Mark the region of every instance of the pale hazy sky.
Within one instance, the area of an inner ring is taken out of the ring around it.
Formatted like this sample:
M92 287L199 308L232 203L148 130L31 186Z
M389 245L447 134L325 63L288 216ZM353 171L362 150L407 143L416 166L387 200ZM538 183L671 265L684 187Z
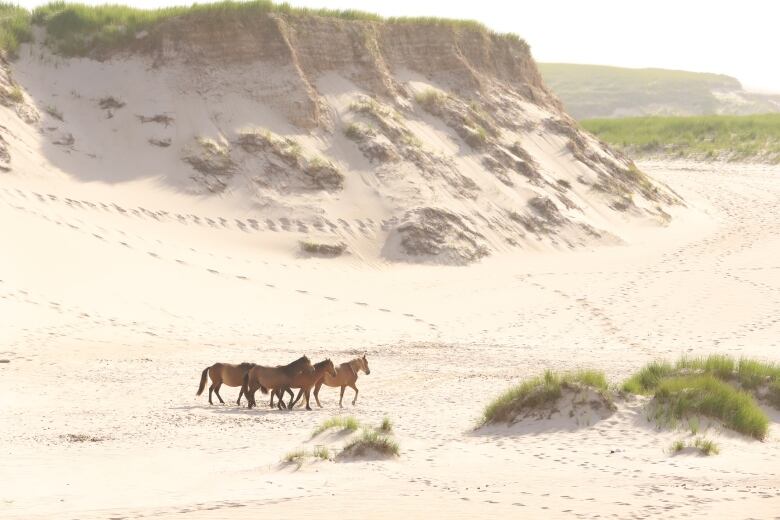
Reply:
M604 64L634 67L657 67L723 73L735 76L748 87L780 92L780 2L773 0L658 0L650 1L610 0L546 0L524 1L477 0L463 1L407 0L372 1L368 0L290 0L291 5L372 11L386 16L431 16L476 19L498 32L515 32L528 41L537 60L544 61ZM177 0L112 0L112 3L123 3L147 8L191 3ZM32 7L45 2L33 0L20 0L21 5ZM91 4L106 3L102 1L79 0Z

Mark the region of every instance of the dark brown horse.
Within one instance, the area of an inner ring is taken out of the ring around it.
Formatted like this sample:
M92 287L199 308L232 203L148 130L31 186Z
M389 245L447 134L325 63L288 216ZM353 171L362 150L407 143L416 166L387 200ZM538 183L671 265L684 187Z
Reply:
M336 369L336 377L326 374L322 380L316 383L314 389L314 396L318 406L322 407L318 398L318 394L323 384L327 386L341 388L339 406L343 408L342 404L345 388L348 386L355 391L355 395L352 404L355 405L357 398L359 392L355 384L357 380L360 369L367 375L371 374L365 353L363 356L341 364Z
M215 393L220 402L225 404L219 393L220 387L224 384L231 387L242 387L244 376L256 364L245 362L240 364L217 363L203 370L198 390L196 394L197 396L201 395L205 388L207 377L211 379L212 383L209 389L209 403L213 405L212 398L212 393ZM244 394L243 388L239 394L237 405L240 405L241 396Z
M307 356L303 356L289 365L272 367L256 365L247 371L243 378L243 382L242 391L247 397L249 409L257 405L254 396L259 388L264 394L268 393L269 389L277 389L286 387L290 385L294 376L303 371L307 371L314 370Z
M306 400L306 410L311 410L309 403L310 390L327 375L334 377L337 375L334 365L329 358L313 365L313 371L304 370L293 378L292 383L287 387L274 390L280 402L282 401L284 391L290 392L291 396L290 404L286 407L291 410L295 404L305 392ZM292 399L292 388L299 388L300 390L295 400Z

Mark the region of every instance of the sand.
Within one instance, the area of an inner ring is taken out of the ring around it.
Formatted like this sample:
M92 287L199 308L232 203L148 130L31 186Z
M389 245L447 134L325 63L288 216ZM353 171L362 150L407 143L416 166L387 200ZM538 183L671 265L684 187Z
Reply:
M507 252L468 267L422 266L362 260L354 255L333 259L302 258L288 246L297 232L250 226L231 200L184 195L146 179L114 184L4 174L0 188L0 357L9 361L0 365L0 517L5 518L414 518L470 518L498 515L511 518L780 518L780 413L768 410L773 421L768 438L762 443L714 428L706 433L722 447L719 456L668 455L669 444L687 433L658 429L647 421L641 400L619 401L616 414L588 426L575 427L564 421L473 431L484 405L508 386L545 369L599 368L616 382L650 359L717 352L775 360L780 333L780 204L780 170L771 167L648 163L639 166L686 198L669 227L625 227L625 245L565 251ZM302 355L345 361L366 351L372 374L359 377L360 396L355 407L348 389L343 412L338 407L338 389L322 389L323 409L283 413L260 406L252 411L234 405L238 389L222 387L225 405L209 406L206 396L194 397L201 370L216 361L281 364ZM309 440L314 427L336 414L352 414L366 424L378 424L385 415L393 420L401 455L394 460L308 461L298 468L280 463L286 452L326 443L336 451L343 441L336 437Z

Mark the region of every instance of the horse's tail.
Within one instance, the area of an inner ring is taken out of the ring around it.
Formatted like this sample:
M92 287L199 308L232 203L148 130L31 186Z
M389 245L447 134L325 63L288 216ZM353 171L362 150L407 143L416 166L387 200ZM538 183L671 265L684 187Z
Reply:
M268 394L269 392L269 390L265 387L263 385L259 385L261 390L262 394Z
M208 373L210 367L206 367L202 372L202 374L199 387L196 396L200 396L204 390L207 381Z

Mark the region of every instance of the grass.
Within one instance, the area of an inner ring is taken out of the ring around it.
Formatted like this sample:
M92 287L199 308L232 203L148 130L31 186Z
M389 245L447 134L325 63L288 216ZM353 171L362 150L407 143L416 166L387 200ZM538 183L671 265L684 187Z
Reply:
M434 89L428 89L423 91L422 91L415 94L415 101L429 111L434 109L442 104L446 97L446 95L439 91Z
M603 372L592 370L583 370L561 374L548 370L543 375L527 380L503 393L486 407L481 418L480 425L499 422L509 422L522 410L536 407L553 402L561 397L563 388L568 385L577 384L588 386L603 392L608 392L608 383Z
M655 408L654 419L661 424L670 424L695 416L705 416L720 420L728 428L760 440L767 435L769 420L750 394L737 389L709 374L703 375L673 377L662 380L656 389L654 397Z
M702 455L708 456L720 453L719 446L714 441L701 437L696 437L693 443L686 443L684 439L679 439L673 442L670 448L670 453L675 454L679 453L687 447L691 447L699 450Z
M8 13L0 27L0 42L6 50L15 51L20 42L31 40L30 23L46 26L49 45L61 54L73 56L86 55L93 51L115 48L132 41L139 32L152 29L156 25L173 17L197 16L208 23L229 17L239 20L244 20L253 15L274 14L290 18L309 16L325 17L351 21L383 23L395 25L418 25L432 27L444 27L459 31L467 31L487 34L521 46L528 50L527 44L516 35L494 33L478 22L428 17L406 18L383 18L378 15L358 10L317 9L294 7L286 3L275 3L268 0L251 0L242 2L228 1L151 9L140 9L117 4L95 6L77 3L53 2L36 8L31 12L9 4L0 4L1 8Z
M330 460L330 452L328 448L324 446L318 446L312 452L313 456L322 460Z
M14 85L7 93L9 99L10 99L15 103L20 103L24 101L24 96L22 90L18 85Z
M694 435L698 430L698 416L705 416L719 420L727 427L758 439L763 439L767 432L769 422L766 415L757 404L756 397L764 391L766 400L774 406L780 407L780 365L747 358L736 359L729 356L716 354L699 358L682 357L674 363L659 360L649 363L623 383L622 388L624 392L653 396L656 407L653 418L662 423L672 423L686 419Z
M380 432L387 433L391 433L393 430L393 424L391 420L387 417L385 416L382 421L378 429Z
M364 429L361 435L351 441L344 447L343 452L359 456L374 451L384 455L393 456L398 456L399 452L399 446L397 442L380 432Z
M713 159L744 160L760 159L780 164L780 114L761 114L759 115L731 116L723 115L662 117L657 116L614 119L595 119L580 121L583 127L603 140L629 152L644 155L662 154L668 156Z
M336 417L333 417L325 421L313 431L312 438L330 429L338 429L341 431L356 431L360 425L359 421L353 416L342 417L341 415Z
M307 455L306 451L300 449L289 452L285 455L283 459L285 463L293 463L300 467L303 463Z
M350 123L345 127L344 132L345 136L355 141L359 141L363 139L368 134L369 130L365 125L358 123Z
M31 17L30 12L16 4L0 2L0 49L4 50L12 57L16 57L19 45L32 40Z

